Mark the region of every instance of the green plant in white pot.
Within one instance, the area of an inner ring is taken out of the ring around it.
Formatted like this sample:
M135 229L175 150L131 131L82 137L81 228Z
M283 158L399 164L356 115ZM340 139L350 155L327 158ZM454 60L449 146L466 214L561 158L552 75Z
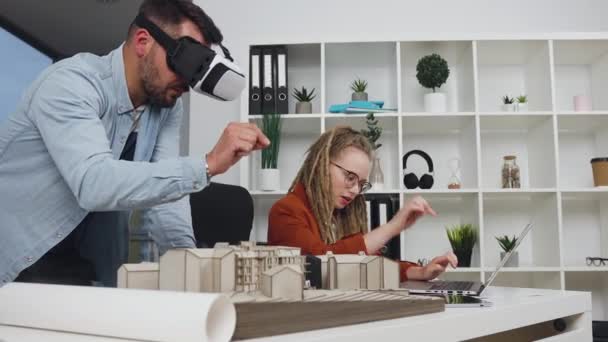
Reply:
M314 87L310 92L304 87L302 87L301 90L294 88L292 96L299 102L296 103L295 112L298 114L308 114L312 113L312 100L317 96L313 93L316 91Z
M425 88L432 89L432 93L425 94L424 101L425 111L432 113L441 113L446 112L446 96L444 93L435 91L439 88L446 82L450 74L450 72L447 61L438 54L434 53L423 57L418 61L416 68L417 72L416 76L420 84Z
M275 191L280 190L280 171L278 168L278 159L281 136L281 129L282 123L281 115L277 113L273 113L271 114L264 114L262 121L262 131L270 141L270 145L262 150L262 163L260 173L260 189L267 191Z
M471 224L457 224L450 227L446 227L446 232L454 253L458 259L458 267L471 267L471 258L473 251L473 249L477 241L478 235L476 228Z
M517 240L517 236L510 237L506 235L498 237L495 237L503 251L500 252L500 260L502 261L506 254L514 248L516 244ZM503 266L510 267L517 267L519 263L519 259L518 256L517 251L514 251L511 256L508 262Z
M515 99L506 95L502 98L503 105L502 103L502 110L504 111L511 112L515 111Z
M527 95L521 95L517 97L517 111L524 112L528 111L528 99Z
M366 91L368 85L367 81L358 78L351 83L351 90L353 91L351 99L354 101L368 101L368 95Z

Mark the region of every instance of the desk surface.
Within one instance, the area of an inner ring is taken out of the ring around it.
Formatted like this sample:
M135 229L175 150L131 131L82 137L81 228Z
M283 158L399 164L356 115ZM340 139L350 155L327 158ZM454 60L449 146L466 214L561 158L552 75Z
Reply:
M418 340L427 341L460 341L500 333L521 331L532 325L557 319L564 318L567 323L567 329L563 334L543 339L543 341L592 341L591 294L587 292L535 289L490 287L484 293L484 297L493 302L493 307L467 308L447 308L445 312L361 324L248 340L253 341L344 341L354 342ZM85 341L89 342L132 341L94 336L76 335L46 330L28 329L0 325L0 341L6 342L13 341L31 342L43 340L49 342ZM512 335L502 339L493 338L489 341L504 341L537 340Z
M402 340L406 337L428 341L460 341L512 330L556 319L580 315L568 321L570 326L566 329L577 335L574 339L551 339L551 341L566 340L591 341L591 294L587 292L537 289L489 287L482 295L493 303L493 307L465 308L446 308L445 312L333 328L248 340L247 341L375 341L391 341Z

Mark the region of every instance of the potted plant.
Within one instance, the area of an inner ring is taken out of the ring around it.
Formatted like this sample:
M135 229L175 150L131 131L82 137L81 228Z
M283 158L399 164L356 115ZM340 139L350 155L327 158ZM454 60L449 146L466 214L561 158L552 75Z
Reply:
M379 158L377 151L383 144L377 142L380 137L382 133L382 127L378 126L378 120L375 118L374 113L367 113L366 120L367 128L360 131L366 136L373 148L374 152L372 167L369 177L369 180L372 185L374 190L384 190L384 177Z
M317 96L313 93L315 92L315 87L310 92L304 87L300 90L294 88L292 96L299 102L296 103L295 112L298 114L308 114L312 113L312 100Z
M478 234L476 228L471 224L456 224L450 228L446 226L446 230L448 238L454 253L457 257L459 267L470 267L471 263L471 257L473 249L477 241Z
M503 102L502 109L504 111L510 112L514 112L515 110L515 99L506 95L502 98Z
M441 87L448 79L450 72L447 62L439 55L435 53L423 57L419 60L416 68L417 72L416 76L419 82L422 86L433 90L433 93L425 94L424 99L425 111L433 113L441 113L446 111L446 95L440 92L436 92L436 89Z
M506 254L514 248L517 241L516 235L511 238L506 235L499 237L495 237L503 251L500 254L500 260L502 261ZM508 262L503 266L510 267L518 267L518 255L515 250L511 256Z
M366 91L368 85L367 81L366 81L359 78L352 82L352 83L350 87L353 92L352 95L352 100L355 101L359 100L360 101L368 101L368 95Z
M523 112L528 111L528 100L526 95L521 95L517 97L517 110Z
M275 191L280 189L280 171L277 166L281 134L281 127L282 123L280 114L276 113L264 114L262 121L262 131L270 141L270 145L266 148L262 150L262 166L260 174L260 190Z

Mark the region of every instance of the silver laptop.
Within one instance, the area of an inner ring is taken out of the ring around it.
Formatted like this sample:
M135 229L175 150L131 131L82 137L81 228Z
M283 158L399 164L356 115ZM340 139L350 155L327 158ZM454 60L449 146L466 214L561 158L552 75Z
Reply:
M531 221L525 227L518 238L513 249L506 254L490 277L489 277L485 283L473 281L406 281L401 283L399 287L408 289L410 293L419 294L459 294L479 296L481 295L485 288L491 285L500 270L510 258L514 251L516 251L521 242L533 225Z

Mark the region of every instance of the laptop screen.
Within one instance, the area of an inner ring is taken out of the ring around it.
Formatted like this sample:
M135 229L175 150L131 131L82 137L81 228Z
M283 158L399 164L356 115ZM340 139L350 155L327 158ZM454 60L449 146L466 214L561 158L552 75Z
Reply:
M483 290L490 285L497 275L499 270L501 269L510 258L512 254L516 251L521 242L533 225L533 222L529 222L525 227L518 238L517 238L515 246L505 255L499 264L496 269L484 284Z

